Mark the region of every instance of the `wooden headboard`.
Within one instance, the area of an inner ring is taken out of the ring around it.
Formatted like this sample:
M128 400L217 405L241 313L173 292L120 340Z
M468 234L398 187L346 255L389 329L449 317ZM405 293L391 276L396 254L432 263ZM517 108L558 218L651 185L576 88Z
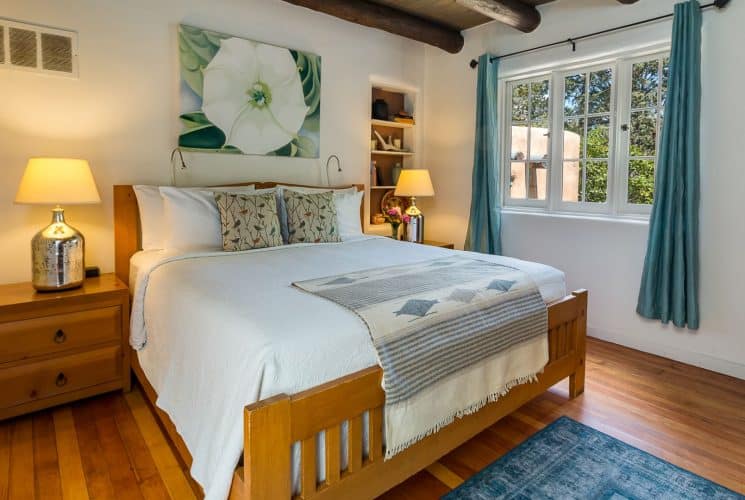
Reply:
M114 197L114 225L115 247L115 272L118 278L129 285L130 258L141 249L141 233L138 203L132 185L115 185L113 189ZM279 185L300 187L327 188L326 186L312 186L274 182L249 182L232 185L239 186L255 185L257 189L271 188ZM346 186L331 187L327 189L340 189L355 187L359 191L364 191L364 184L354 184ZM360 209L361 228L364 228L364 199Z

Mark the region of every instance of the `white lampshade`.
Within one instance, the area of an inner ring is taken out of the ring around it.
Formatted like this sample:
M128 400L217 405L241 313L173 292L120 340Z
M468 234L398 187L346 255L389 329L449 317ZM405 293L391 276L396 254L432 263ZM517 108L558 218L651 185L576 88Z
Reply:
M429 172L427 169L405 169L401 171L395 191L395 196L416 197L434 196L434 191Z
M51 158L31 158L28 162L15 198L15 203L24 204L91 204L100 203L101 200L92 175L88 162L81 159Z

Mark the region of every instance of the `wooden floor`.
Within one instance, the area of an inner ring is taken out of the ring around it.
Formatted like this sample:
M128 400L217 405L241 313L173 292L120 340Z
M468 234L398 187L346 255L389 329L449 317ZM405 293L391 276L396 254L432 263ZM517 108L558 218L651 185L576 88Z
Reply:
M431 499L439 497L561 415L566 415L745 495L745 382L614 345L591 340L588 345L586 393L575 401L568 401L566 384L561 384L492 427L384 496L385 499ZM180 465L139 390L127 394L115 393L0 423L0 500L31 498L118 498L171 498L180 500L194 498L189 477Z

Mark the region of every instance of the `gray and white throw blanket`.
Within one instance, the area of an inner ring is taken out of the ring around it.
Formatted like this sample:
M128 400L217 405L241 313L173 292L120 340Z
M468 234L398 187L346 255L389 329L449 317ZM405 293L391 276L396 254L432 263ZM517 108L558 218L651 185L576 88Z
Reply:
M386 393L385 415L386 459L464 415L472 413L503 395L517 384L533 381L548 361L547 308L536 286L526 274L513 268L464 256L452 256L410 265L388 267L293 283L298 288L340 304L359 315L367 325L383 372L383 387Z

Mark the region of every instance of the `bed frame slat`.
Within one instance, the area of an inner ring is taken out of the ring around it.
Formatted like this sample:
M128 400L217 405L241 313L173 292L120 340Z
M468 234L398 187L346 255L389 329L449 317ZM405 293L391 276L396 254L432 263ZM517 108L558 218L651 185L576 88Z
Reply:
M368 458L369 462L375 462L381 460L383 456L383 410L382 406L371 409L369 413L369 426L368 439L369 447Z
M301 442L301 499L308 500L315 496L317 487L316 442L316 435L306 439Z
M341 455L340 434L340 426L336 425L326 430L325 437L325 452L326 486L332 486L340 481L341 471L340 459Z
M362 467L363 450L362 415L359 415L349 420L348 441L348 462L347 473L355 473Z

